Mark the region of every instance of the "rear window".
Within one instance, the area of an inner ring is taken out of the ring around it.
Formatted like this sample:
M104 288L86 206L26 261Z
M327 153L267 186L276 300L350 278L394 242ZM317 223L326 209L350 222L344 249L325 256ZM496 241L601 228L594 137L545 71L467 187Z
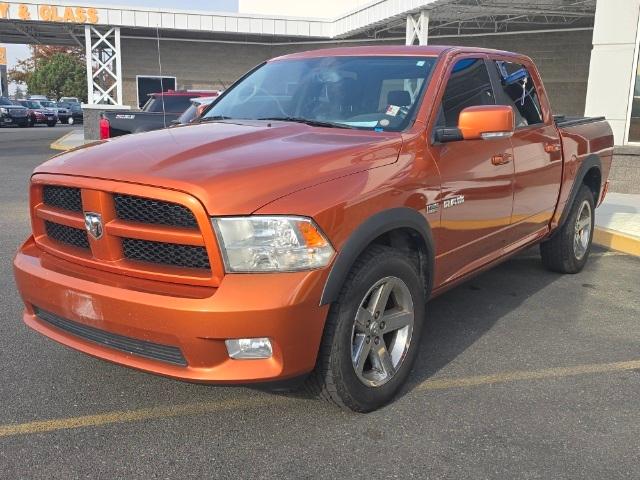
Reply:
M183 113L190 105L190 97L186 96L164 95L164 111L171 113ZM163 108L162 95L154 96L156 95L150 97L141 110L145 112L156 113L163 112Z

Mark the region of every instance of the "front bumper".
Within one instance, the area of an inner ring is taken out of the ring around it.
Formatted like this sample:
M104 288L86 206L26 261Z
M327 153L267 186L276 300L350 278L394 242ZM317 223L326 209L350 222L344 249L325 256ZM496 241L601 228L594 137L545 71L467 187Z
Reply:
M133 280L122 279L122 275L100 272L62 260L40 250L31 237L20 249L14 260L14 272L18 288L25 303L24 321L31 328L65 345L96 357L137 369L183 380L211 383L240 383L283 380L309 373L314 367L328 307L318 305L326 277L327 271L269 274L244 274L226 275L218 288L177 286L168 288L166 282L137 283ZM186 362L186 366L176 365L107 346L69 332L36 315L37 309L82 326L111 335L163 346L178 347ZM248 360L234 360L229 358L224 342L226 338L268 337L272 341L273 355L270 359ZM163 284L164 291L154 291L154 284Z
M26 125L28 121L28 117L15 117L7 115L4 115L0 116L0 125L5 126L22 125Z

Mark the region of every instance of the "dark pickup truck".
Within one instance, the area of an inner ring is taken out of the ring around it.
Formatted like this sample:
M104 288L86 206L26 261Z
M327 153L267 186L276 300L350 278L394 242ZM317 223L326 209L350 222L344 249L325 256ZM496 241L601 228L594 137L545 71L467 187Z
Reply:
M192 98L217 95L218 91L169 91L150 94L148 100L140 111L112 111L103 113L99 124L100 139L105 139L135 133L145 132L169 127L186 109L190 107Z

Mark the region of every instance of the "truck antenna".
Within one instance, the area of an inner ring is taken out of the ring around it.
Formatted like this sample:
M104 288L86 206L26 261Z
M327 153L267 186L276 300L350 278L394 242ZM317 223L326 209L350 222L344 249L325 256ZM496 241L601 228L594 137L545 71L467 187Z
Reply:
M166 120L166 114L164 96L164 89L162 71L162 66L160 50L160 45L159 28L157 24L156 25L157 52L160 81L161 91L160 95L162 108L163 118L163 126L166 130L167 127Z

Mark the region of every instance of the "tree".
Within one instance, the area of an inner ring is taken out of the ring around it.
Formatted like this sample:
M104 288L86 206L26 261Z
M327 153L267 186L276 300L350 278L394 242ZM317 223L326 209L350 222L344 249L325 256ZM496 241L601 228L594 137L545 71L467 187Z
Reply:
M56 98L63 96L74 96L86 100L86 69L82 49L75 48L37 45L31 47L31 57L18 62L15 67L8 72L8 81L26 84L29 92L33 94L41 94Z

